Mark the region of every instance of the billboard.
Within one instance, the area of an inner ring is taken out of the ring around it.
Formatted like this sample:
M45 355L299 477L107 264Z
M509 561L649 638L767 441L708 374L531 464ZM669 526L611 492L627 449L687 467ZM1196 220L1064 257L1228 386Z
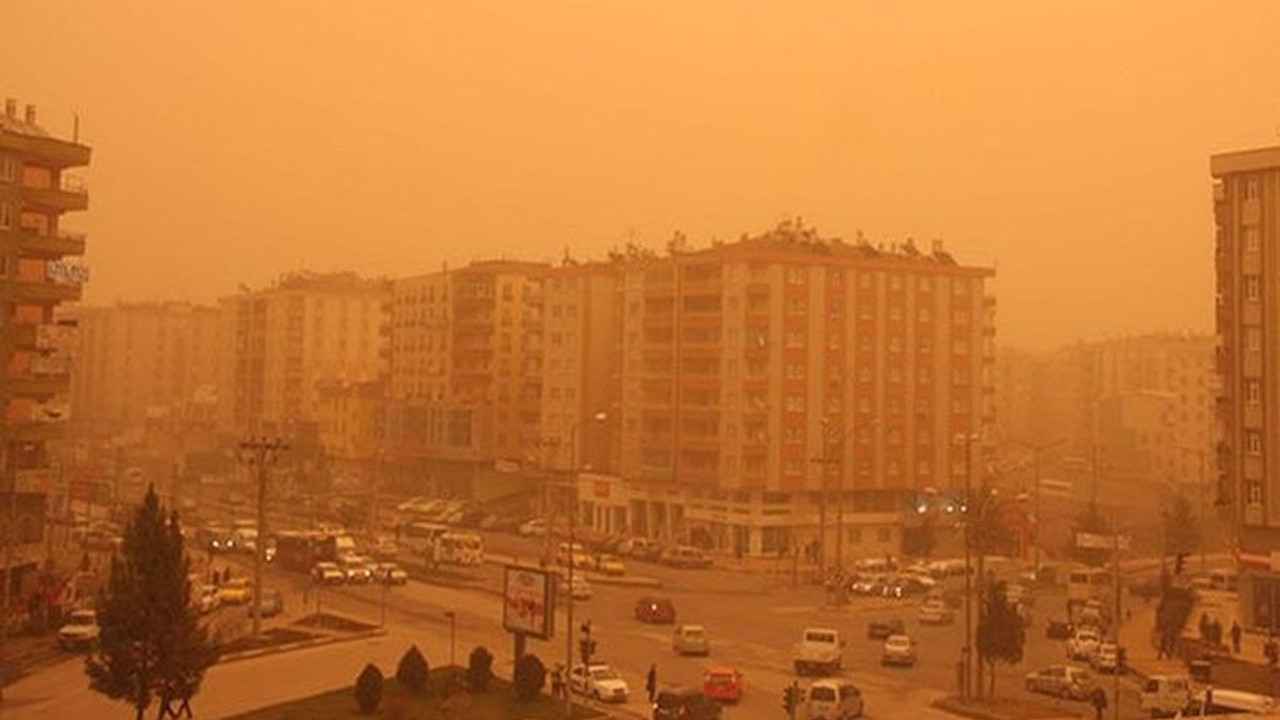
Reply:
M507 631L547 641L553 636L555 611L555 575L551 572L540 569L514 565L507 565L504 571L503 598L503 626Z

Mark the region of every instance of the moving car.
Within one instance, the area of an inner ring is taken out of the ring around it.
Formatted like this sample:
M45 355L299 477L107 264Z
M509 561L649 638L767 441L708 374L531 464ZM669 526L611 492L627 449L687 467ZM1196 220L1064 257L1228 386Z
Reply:
M652 716L653 720L719 720L722 716L722 708L718 703L692 688L671 688L659 691L656 697Z
M742 674L732 667L728 666L716 666L708 669L704 675L703 684L703 695L707 698L719 702L736 703L740 701L745 689Z
M674 624L676 619L676 611L671 600L663 597L646 596L639 599L635 605L634 614L635 618L642 622L654 624Z
M863 697L860 689L848 680L826 679L813 682L809 689L806 698L808 709L807 715L802 715L812 720L842 720L861 717L865 710Z
M793 653L793 663L796 674L804 675L810 672L823 675L833 675L841 669L845 644L836 629L811 627L804 630L801 641L794 646Z
M596 558L595 565L595 569L602 574L610 576L621 576L625 574L626 570L625 564L621 560L615 556L610 554L602 554Z
M241 577L231 579L218 588L217 595L221 603L225 605L237 605L250 603L252 595L252 589L248 578Z
M1098 651L1101 639L1097 631L1089 628L1079 628L1067 642L1067 657L1072 660L1090 660Z
M673 650L677 653L683 655L710 655L710 644L704 627L700 625L677 625L673 634Z
M869 623L867 635L868 639L875 640L884 640L892 635L899 634L905 634L905 623L899 618L893 618L889 619L874 620Z
M314 565L311 571L312 578L317 584L338 585L345 583L346 575L343 571L336 563L330 562L319 562Z
M252 603L250 610L251 616L257 613L264 618L268 618L276 616L282 613L284 608L284 601L282 593L277 589L269 588L263 590L262 596L256 603Z
M548 533L548 522L544 519L537 518L526 521L519 526L517 531L519 535L534 537L545 537Z
M1055 665L1028 674L1025 679L1026 691L1070 699L1079 700L1087 699L1095 686L1092 674L1086 669L1070 665Z
M918 622L922 625L945 625L953 623L955 619L955 615L954 611L947 607L941 599L934 600L932 599L922 605L918 618Z
M883 646L881 660L881 666L914 666L916 662L916 650L914 641L908 636L903 634L895 634L886 639Z
M619 547L618 552L636 559L651 561L659 559L662 553L662 547L658 541L647 538L636 537L622 542Z
M381 584L390 585L406 585L409 579L409 574L396 563L384 563L376 564L373 571L375 581Z
M345 576L345 581L352 584L369 582L373 581L375 564L367 557L359 555L347 555L340 559L341 568Z
M569 687L573 691L587 696L601 702L624 703L628 700L629 690L627 684L613 668L604 663L593 663L588 666L577 665L572 669L569 679Z
M660 558L660 563L674 568L685 569L700 569L712 567L713 563L711 557L696 548L685 546L675 546L663 552Z
M593 590L590 584L586 578L579 574L575 574L571 581L564 575L561 576L558 584L559 588L562 593L567 589L573 600L585 600L590 599L593 595Z
M1100 644L1097 651L1091 661L1092 668L1100 674L1110 674L1124 671L1123 654L1123 649L1112 642L1105 642Z
M88 649L93 647L98 643L101 631L96 618L96 612L92 610L75 610L70 615L66 623L58 632L58 645L65 650Z

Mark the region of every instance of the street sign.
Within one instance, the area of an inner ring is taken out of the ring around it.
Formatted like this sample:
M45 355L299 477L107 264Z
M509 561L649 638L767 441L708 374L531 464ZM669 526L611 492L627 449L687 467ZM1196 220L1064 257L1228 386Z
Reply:
M1109 550L1118 546L1122 550L1129 550L1131 539L1128 535L1109 535L1097 533L1077 532L1075 537L1076 546L1080 548Z

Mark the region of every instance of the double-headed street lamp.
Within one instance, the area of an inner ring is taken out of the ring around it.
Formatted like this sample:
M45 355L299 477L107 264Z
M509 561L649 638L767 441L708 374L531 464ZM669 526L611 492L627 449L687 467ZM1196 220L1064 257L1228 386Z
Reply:
M268 469L276 463L282 453L288 451L290 445L282 438L249 437L239 443L239 459L242 464L255 472L257 488L257 537L254 555L254 579L253 596L251 601L252 635L256 638L261 632L262 598L262 567L267 545L266 522L266 488Z
M1016 440L1006 441L1009 443L1032 451L1034 456L1034 475L1033 508L1034 520L1032 541L1033 545L1033 566L1037 579L1039 578L1041 563L1040 536L1040 529L1042 521L1041 511L1042 455L1045 451L1053 449L1065 443L1067 438L1060 438L1046 443L1037 444Z

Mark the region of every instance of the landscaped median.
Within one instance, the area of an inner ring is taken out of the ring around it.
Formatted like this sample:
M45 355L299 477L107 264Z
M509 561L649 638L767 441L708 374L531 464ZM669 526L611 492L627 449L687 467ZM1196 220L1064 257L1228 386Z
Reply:
M977 701L966 701L954 696L946 696L934 702L934 707L952 714L977 720L1055 720L1069 718L1076 719L1079 715L1062 709L1034 702L1012 698Z
M269 654L299 650L325 644L350 641L385 634L385 630L370 624L333 614L313 614L302 618L287 626L265 630L257 638L246 636L237 638L221 645L220 662L230 662L258 657Z
M353 686L257 710L236 717L232 720L320 720L375 717L390 720L505 720L554 719L563 718L563 701L554 701L544 694L525 703L518 699L510 682L496 678L492 679L485 690L451 693L450 689L465 685L467 670L456 666L431 670L422 691L412 692L394 677L390 677L382 684L381 701L371 714L363 713L358 703ZM598 711L575 704L572 717L576 720L607 717Z

